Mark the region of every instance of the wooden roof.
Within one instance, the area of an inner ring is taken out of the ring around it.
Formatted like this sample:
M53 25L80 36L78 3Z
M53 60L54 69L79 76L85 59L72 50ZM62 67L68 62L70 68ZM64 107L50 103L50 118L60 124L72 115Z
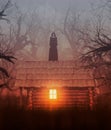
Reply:
M15 86L18 87L49 87L56 86L60 87L65 86L72 87L94 87L94 79L93 81L92 73L85 70L81 68L77 62L71 61L53 61L55 62L49 61L25 61L19 63L16 68L16 77Z

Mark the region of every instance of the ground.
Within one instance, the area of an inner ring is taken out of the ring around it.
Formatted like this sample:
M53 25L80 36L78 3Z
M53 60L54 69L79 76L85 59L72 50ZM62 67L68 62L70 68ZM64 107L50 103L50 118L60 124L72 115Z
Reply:
M99 110L99 109L95 111L80 111L74 110L50 111L29 111L17 109L11 108L5 108L7 109L0 110L0 130L39 130L43 129L44 130L60 130L100 130L110 130L111 128L111 111L101 110L103 109Z

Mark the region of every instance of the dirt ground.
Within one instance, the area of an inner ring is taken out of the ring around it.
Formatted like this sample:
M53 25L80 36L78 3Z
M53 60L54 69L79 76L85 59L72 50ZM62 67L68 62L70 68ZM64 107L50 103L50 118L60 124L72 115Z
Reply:
M7 108L0 110L0 130L42 130L40 129L47 130L69 130L111 130L111 111L102 110L90 111L84 111L70 110L66 110L48 111L39 110L37 111L29 111L17 109L7 107Z

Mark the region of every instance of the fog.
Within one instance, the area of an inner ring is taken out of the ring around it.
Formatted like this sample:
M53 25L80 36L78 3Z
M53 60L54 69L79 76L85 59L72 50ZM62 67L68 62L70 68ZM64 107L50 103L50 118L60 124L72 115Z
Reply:
M59 10L64 10L69 7L74 7L79 9L83 9L87 10L89 7L91 3L97 3L97 0L12 0L15 1L24 9L32 9L42 6L50 5L52 7Z
M83 19L84 19L88 16L91 9L91 5L93 4L95 5L99 3L99 0L11 0L11 2L19 8L20 12L24 13L25 14L30 14L29 18L24 22L26 23L31 20L31 17L30 17L33 12L35 12L39 15L36 16L39 17L40 23L41 25L39 26L44 26L43 32L36 36L36 44L38 44L39 45L37 51L37 60L47 60L48 58L49 44L49 40L51 32L55 31L56 35L57 33L58 43L58 52L60 61L62 59L64 59L69 60L73 58L73 56L72 54L74 50L72 50L70 45L68 41L63 34L60 33L60 30L56 29L58 28L57 26L61 27L61 25L62 25L68 9L72 9L74 12L79 13L80 13ZM30 51L30 47L28 46L24 47L27 51ZM33 24L38 24L38 18L36 22L36 18L34 18L35 20ZM13 12L9 13L9 15L12 14L12 18L13 18ZM40 36L38 35L43 35L41 34L45 35L45 37ZM35 31L36 34L38 32L36 28ZM24 27L22 24L22 31ZM42 38L39 40L38 36ZM11 18L11 22L13 22L13 21ZM30 35L35 35L34 33ZM6 26L8 25L5 25L6 29L7 28ZM6 1L8 0L4 0ZM45 40L43 40L44 38ZM27 52L29 53L31 52ZM15 13L16 15L16 12ZM46 36L46 39L45 38Z

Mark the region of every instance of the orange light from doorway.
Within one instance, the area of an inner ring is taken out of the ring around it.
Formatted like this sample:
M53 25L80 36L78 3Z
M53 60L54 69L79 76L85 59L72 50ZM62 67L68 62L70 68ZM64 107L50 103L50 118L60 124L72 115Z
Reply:
M49 99L53 100L57 99L57 90L55 89L50 89L49 92Z

